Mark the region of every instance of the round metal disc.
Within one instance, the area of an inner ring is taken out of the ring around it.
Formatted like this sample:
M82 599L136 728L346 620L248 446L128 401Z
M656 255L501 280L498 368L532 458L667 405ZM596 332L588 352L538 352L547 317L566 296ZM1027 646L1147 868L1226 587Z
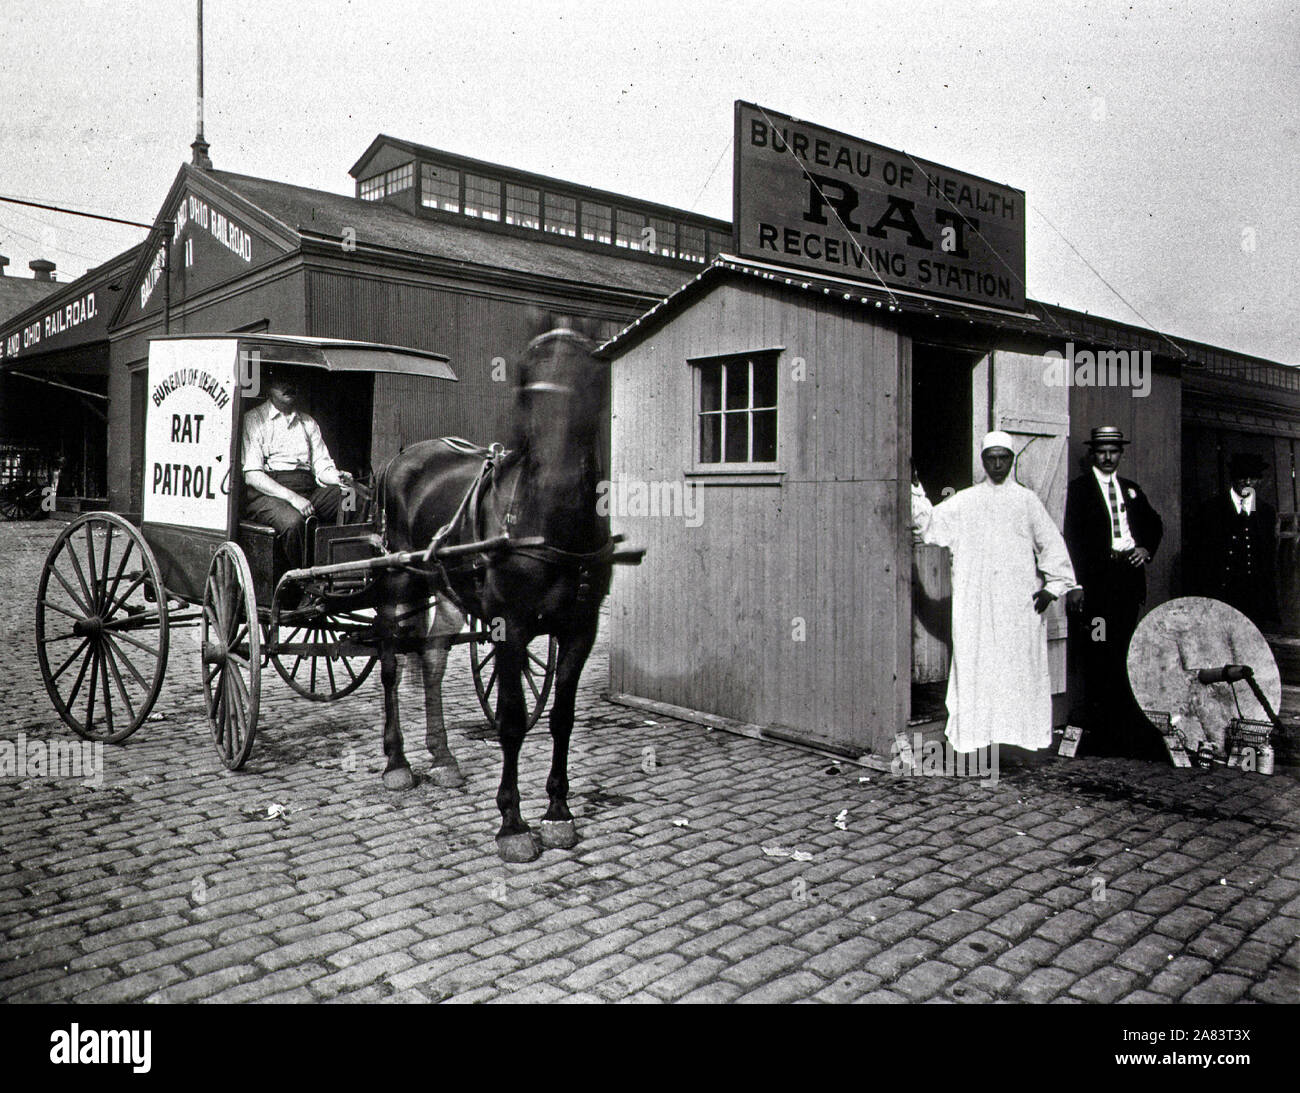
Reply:
M1246 682L1201 684L1196 675L1201 668L1221 668L1228 664L1249 665L1274 711L1280 708L1281 682L1275 659L1262 634L1244 614L1222 601L1201 597L1183 597L1162 604L1143 617L1132 639L1127 656L1127 670L1134 696L1143 711L1166 713L1193 750L1207 737L1222 751L1229 722L1238 717L1267 723L1270 719Z

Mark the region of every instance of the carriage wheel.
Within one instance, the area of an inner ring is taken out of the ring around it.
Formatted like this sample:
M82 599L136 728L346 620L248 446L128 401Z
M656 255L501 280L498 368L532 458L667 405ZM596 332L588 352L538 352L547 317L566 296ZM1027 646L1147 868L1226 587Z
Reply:
M207 711L214 743L225 767L237 771L250 755L256 730L260 696L261 635L249 566L242 548L230 541L223 542L213 556L204 590L201 631L202 671Z
M523 673L524 695L527 712L526 729L532 728L543 712L553 683L558 644L555 638L549 635L537 635L527 647ZM476 617L470 617L470 628L475 637L470 643L470 658L476 691L483 711L494 728L499 730L496 712L498 697L496 662L496 648L490 639L490 633L485 623Z
M137 528L114 513L98 512L79 516L58 536L47 557L37 588L35 637L38 662L47 692L60 716L80 737L115 744L127 738L145 721L159 693L167 661L169 637L167 599L156 560Z
M268 628L267 646L271 662L282 679L298 694L312 701L333 701L355 692L370 675L377 661L377 653L345 654L338 651L341 643L354 640L357 630L373 628L374 619L355 610L332 614L321 613L282 623L281 588L277 588ZM281 655L280 646L305 647Z

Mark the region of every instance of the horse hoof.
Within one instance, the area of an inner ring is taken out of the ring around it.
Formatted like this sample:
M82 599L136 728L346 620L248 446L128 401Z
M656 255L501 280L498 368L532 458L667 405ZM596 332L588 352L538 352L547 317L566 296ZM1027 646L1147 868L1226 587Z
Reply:
M429 771L429 779L439 787L448 788L458 788L465 785L466 780L458 765L454 763L448 765L431 767Z
M409 767L399 767L384 772L382 777L384 785L389 791L404 791L412 789L417 783Z
M575 821L571 819L560 821L542 820L540 824L541 840L544 847L554 849L569 849L577 845L578 839Z
M542 846L536 836L530 831L497 837L498 853L502 860L509 863L527 863L536 860L541 854Z

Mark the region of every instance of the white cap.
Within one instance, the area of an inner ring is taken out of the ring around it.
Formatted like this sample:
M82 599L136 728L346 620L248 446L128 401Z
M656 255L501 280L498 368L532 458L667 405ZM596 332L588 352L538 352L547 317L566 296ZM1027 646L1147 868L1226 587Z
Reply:
M1014 453L1015 447L1012 437L1006 432L999 430L987 432L982 442L981 453L995 447L1004 448Z

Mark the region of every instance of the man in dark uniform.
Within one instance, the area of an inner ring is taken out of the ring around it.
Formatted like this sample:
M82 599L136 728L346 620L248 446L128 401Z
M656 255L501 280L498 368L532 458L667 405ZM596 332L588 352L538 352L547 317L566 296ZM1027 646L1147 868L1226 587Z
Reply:
M1202 510L1196 528L1197 578L1194 585L1197 593L1224 601L1243 612L1261 629L1268 629L1277 624L1278 616L1275 575L1276 511L1258 497L1258 486L1268 464L1256 454L1236 453L1229 462L1230 488L1211 499Z
M1160 545L1164 524L1136 482L1116 475L1127 441L1117 426L1093 427L1089 443L1090 471L1068 484L1063 533L1083 593L1082 604L1073 605L1069 650L1076 682L1082 681L1082 695L1072 694L1073 722L1085 728L1080 754L1158 758L1165 755L1162 743L1136 705L1127 679L1126 654L1146 597L1145 569Z

